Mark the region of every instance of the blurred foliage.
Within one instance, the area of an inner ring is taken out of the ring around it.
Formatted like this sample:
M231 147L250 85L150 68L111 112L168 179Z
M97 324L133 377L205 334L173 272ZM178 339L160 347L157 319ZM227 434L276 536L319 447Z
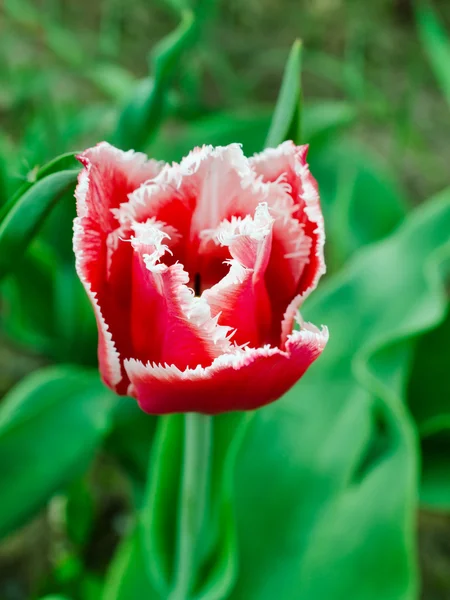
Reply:
M266 0L220 3L211 0L105 1L90 5L59 0L5 0L0 8L0 321L4 348L28 359L20 373L45 363L63 363L28 374L0 403L0 532L5 538L0 550L0 597L5 600L131 600L144 597L165 600L172 570L175 505L165 502L161 490L178 497L180 437L178 418L157 420L141 413L133 402L116 398L101 385L95 372L96 321L74 270L71 242L77 150L105 139L167 161L178 160L195 145L241 142L247 155L290 137L310 144L310 166L319 183L327 228L327 279L305 306L305 317L330 325L330 344L322 358L284 399L249 416L225 415L215 419L214 481L210 491L211 529L205 537L196 600L355 599L414 600L418 593L416 516L419 500L434 517L450 510L450 425L448 279L450 264L450 199L448 171L450 52L450 5L425 0L365 3L323 0L314 3ZM449 598L449 552L429 561L435 551L425 517L421 520L424 599ZM2 378L8 387L15 360L6 359Z

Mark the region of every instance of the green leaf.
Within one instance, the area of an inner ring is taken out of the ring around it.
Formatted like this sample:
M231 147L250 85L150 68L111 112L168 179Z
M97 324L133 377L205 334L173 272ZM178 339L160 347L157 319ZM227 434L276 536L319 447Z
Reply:
M163 600L161 596L155 591L147 574L147 566L145 560L145 554L143 550L141 533L139 528L137 527L134 533L120 544L113 559L108 571L102 596L102 600L132 600L145 597L146 600Z
M292 47L287 61L277 102L265 143L265 147L275 147L288 138L293 139L296 143L300 143L301 137L301 105L302 101L301 94L301 61L302 45L300 40L296 40Z
M181 160L193 147L205 144L210 144L214 146L225 145L236 142L241 143L245 154L249 156L259 151L263 147L266 133L270 123L271 115L270 110L254 106L231 112L219 112L188 121L177 121L175 128L171 122L167 127L162 127L155 141L151 146L150 153L155 158L169 162ZM320 150L338 132L352 123L356 114L347 102L325 101L320 103L306 104L303 109L304 121L304 138L311 146L311 153Z
M416 3L416 21L421 41L429 60L435 76L450 107L450 38L432 5L427 1L418 0Z
M52 340L50 355L55 361L60 362L68 361L87 366L95 366L97 362L97 343L98 333L94 314L85 290L80 281L76 272L72 260L72 264L62 264L53 272L54 310L53 317L56 334Z
M93 494L88 484L85 479L81 479L72 483L67 492L67 500L65 506L65 511L66 531L68 536L73 543L80 548L85 545L91 532L94 521L94 512L95 508Z
M77 170L65 170L48 175L37 182L20 197L1 222L0 227L0 277L4 277L9 272L13 270L16 262L22 255L52 209L70 188L74 187L78 174Z
M446 513L450 510L450 438L448 430L444 433L436 434L425 438L422 442L422 468L420 492L420 500L422 505L435 511L442 511Z
M366 147L340 136L319 148L312 145L308 159L312 172L319 183L321 202L326 224L327 242L326 248L328 268L332 270L339 268L362 246L375 242L391 233L402 222L407 210L407 203L400 187L387 166Z
M253 415L248 413L230 413L216 416L213 421L213 446L211 492L209 507L208 525L202 545L204 549L204 569L200 574L198 590L194 600L219 600L227 598L235 583L239 569L239 562L233 493L234 487L234 476L238 454L246 431Z
M108 593L116 589L119 581L127 580L126 589L129 594L128 585L141 586L140 593L163 600L168 597L173 583L173 569L175 550L176 524L182 456L183 426L183 415L173 415L160 419L148 470L148 487L140 512L140 527L131 539L125 542L117 557L117 566L112 568L107 587ZM236 549L236 529L233 502L233 476L237 454L249 421L249 415L234 413L216 416L213 421L212 463L207 523L200 545L202 549L194 600L219 600L227 596L235 581L238 569ZM148 575L137 573L136 561L141 561ZM125 591L120 587L120 594L110 596L114 598L126 598Z
M53 340L59 335L55 326L54 280L57 261L53 249L35 239L15 267L14 276L6 278L2 283L1 293L2 301L1 325L4 332L16 343L45 355L52 355ZM33 294L29 294L32 288Z
M46 596L39 599L41 600L70 600L67 596L57 595L50 595L48 596Z
M427 506L441 510L448 510L450 506L450 429L450 382L447 373L449 361L448 350L448 343L450 332L450 318L448 298L443 295L442 300L442 321L439 326L422 336L416 346L408 388L408 397L409 407L416 421L419 432L422 438L422 457L421 502ZM450 262L450 242L439 251L438 256L441 260L442 273L448 277Z
M178 122L176 128L170 126L162 128L157 138L151 148L151 155L166 162L179 161L191 151L193 147L208 144L216 146L225 145L236 142L242 143L245 153L249 156L258 151L262 147L268 126L270 122L270 112L254 106L254 109L231 112L221 112L205 116L198 119L186 122L182 121Z
M46 503L51 496L69 482L80 475L89 463L97 447L108 428L116 397L99 382L97 373L70 367L43 369L30 375L6 395L0 407L0 495L2 499L2 509L0 513L0 537L21 525Z
M314 152L327 144L334 135L354 122L357 115L355 108L349 103L344 101L331 100L316 100L308 104L305 104L303 108L303 140L310 145L312 153Z
M36 167L29 172L27 176L27 181L23 184L0 210L0 224L17 202L33 184L47 176L60 171L73 170L81 168L75 158L76 154L71 152L59 156L40 167Z
M55 248L37 238L16 264L13 276L6 278L2 284L3 311L1 317L1 325L6 334L17 343L60 362L73 362L88 366L96 366L97 329L93 312L86 294L75 271L74 264L63 264L56 255ZM30 288L34 292L30 296Z
M149 464L148 487L141 511L142 536L145 563L154 586L158 591L162 598L167 597L169 593L175 548L175 536L176 520L179 492L179 485L181 474L183 427L183 415L172 415L160 419L157 434Z
M147 477L150 452L155 435L157 419L143 412L135 400L127 397L120 398L113 416L113 426L111 432L106 441L107 449L116 456L133 482L137 493L141 500Z
M448 314L448 301L444 295L442 299L443 309L443 317L446 311L447 315L438 328L427 333L418 341L411 370L411 376L408 387L408 400L410 409L417 423L421 435L427 438L433 435L450 430L450 384L449 377L445 376L449 361L448 350L448 342L450 338L450 314ZM450 244L447 255L450 259Z
M346 600L355 596L369 600L413 600L417 594L416 548L417 446L413 428L404 405L406 380L408 375L414 337L443 319L443 295L439 250L447 244L450 227L450 193L446 192L415 211L394 235L361 251L344 271L331 278L312 295L303 313L306 318L316 323L326 322L330 330L330 341L322 356L301 381L284 399L257 412L250 426L238 456L235 485L240 563L239 578L230 599L281 600L329 598Z
M156 133L163 119L167 93L180 60L185 52L194 41L198 30L191 12L185 11L180 26L160 42L155 48L152 54L152 68L154 80L147 79L139 84L133 97L121 113L117 129L113 137L113 142L121 148L126 149L142 150L148 142Z
M89 79L95 83L98 88L104 92L107 96L116 101L122 102L129 98L129 90L136 84L135 79L131 73L119 65L104 63L100 64L96 62L89 67L86 73Z

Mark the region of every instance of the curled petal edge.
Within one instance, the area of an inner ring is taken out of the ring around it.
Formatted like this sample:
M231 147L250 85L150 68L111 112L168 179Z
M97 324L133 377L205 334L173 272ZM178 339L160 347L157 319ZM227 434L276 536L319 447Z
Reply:
M83 267L84 257L82 246L82 242L84 238L84 232L81 223L81 219L76 219L74 225L74 245L76 260L76 269L81 281L92 304L96 319L99 333L98 344L98 353L101 376L106 385L115 389L122 379L122 373L120 356L113 340L112 335L102 314L100 306L97 299L97 294L92 290L92 286L85 276ZM80 178L84 175L82 172Z
M196 412L211 414L237 410L253 410L276 400L293 386L322 352L328 340L328 329L323 326L321 330L308 323L304 323L301 330L292 332L288 337L284 350L267 345L260 348L236 348L234 352L219 356L207 367L198 366L194 369L179 370L175 365L143 363L134 359L124 360L124 366L131 383L128 389L128 394L136 398L141 408L151 414L163 414L181 412Z
M298 293L304 301L316 287L321 277L326 271L324 254L325 234L324 221L321 209L317 183L311 173L307 161L308 145L297 146L291 141L287 141L274 148L269 148L249 159L251 165L264 181L277 179L282 175L290 172L297 177L301 185L301 192L298 198L292 197L296 204L299 199L304 202L304 211L310 223L315 227L311 232L316 238L313 251L316 262L315 268L306 281L301 282ZM307 267L306 272L310 271Z

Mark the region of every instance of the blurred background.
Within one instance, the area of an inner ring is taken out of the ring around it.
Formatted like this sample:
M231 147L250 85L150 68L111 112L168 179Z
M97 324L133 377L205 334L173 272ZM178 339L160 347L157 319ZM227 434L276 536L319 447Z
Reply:
M184 49L173 71L162 118L149 137L139 141L139 147L158 159L179 160L194 144L242 142L248 155L262 149L291 45L296 38L302 39L303 142L310 142L310 165L321 189L329 239L328 254L329 276L339 271L359 248L390 235L408 212L449 185L450 63L446 63L450 24L450 2L436 0L433 5L416 5L410 0L364 2L357 0L231 0L203 3L196 14L199 28L195 42ZM33 181L40 166L60 154L77 151L113 136L119 116L132 98L144 97L158 64L155 59L180 21L180 3L176 0L77 0L4 0L0 6L0 201L6 202L22 184ZM55 495L28 524L15 530L0 545L0 600L25 600L77 578L81 560L70 544L83 546L82 559L92 573L103 573L130 518L130 486L120 462L103 450L91 467L87 479L75 481L66 495ZM0 339L0 394L40 366L61 362L95 365L95 328L82 292L73 276L73 261L70 247L72 204L54 212L46 235L34 245L22 272L2 284L2 333ZM417 523L424 600L450 600L450 519L445 511L421 510ZM119 431L113 444L129 469L140 469L139 460L126 449ZM82 594L76 591L74 597L97 598L97 578L93 576ZM75 542L63 525L68 505L76 524ZM79 297L80 313L74 323L67 321L68 302L77 303ZM57 279L50 267L58 260ZM59 256L52 255L56 243Z

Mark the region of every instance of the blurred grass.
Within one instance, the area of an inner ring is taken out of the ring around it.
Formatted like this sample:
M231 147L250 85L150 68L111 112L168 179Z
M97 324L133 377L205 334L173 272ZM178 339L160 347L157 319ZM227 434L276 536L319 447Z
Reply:
M450 120L448 107L419 42L412 1L408 0L380 0L371 3L354 0L246 0L222 0L217 6L218 19L209 14L214 2L203 1L203 13L207 21L200 46L186 52L183 71L178 73L171 99L172 122L164 125L165 138L159 141L158 152L171 154L175 143L182 147L183 120L215 119L217 110L250 115L264 124L277 96L288 49L295 38L303 39L303 85L307 102L315 106L316 102L333 99L348 102L355 117L348 130L348 138L369 147L415 204L448 186ZM42 164L58 154L91 145L107 136L115 122L118 104L125 104L135 83L147 77L149 53L155 44L178 25L181 1L104 0L100 2L49 0L3 0L0 9L0 204ZM0 548L0 598L10 600L28 598L26 590L42 577L51 561L58 577L71 579L58 562L64 553L60 548L48 550L47 545L57 545L59 533L48 535L47 513ZM420 520L421 554L425 600L447 600L450 596L448 537L450 532L448 518L423 514ZM113 492L101 501L101 515L107 513L100 525L99 542L114 534L130 492L112 484ZM2 347L0 359L5 366L0 378L1 388L5 388L34 365L34 360ZM450 32L450 2L435 2L441 18ZM91 552L99 560L112 550L104 547ZM26 574L23 590L11 573ZM45 545L38 554L31 549L36 540ZM104 509L117 498L118 509Z
M409 0L381 0L375 3L338 0L319 0L315 3L293 0L251 0L244 3L233 0L218 4L219 19L209 21L202 44L190 60L186 57L184 72L178 76L177 87L180 94L187 96L196 110L231 109L246 105L274 103L287 51L293 39L300 36L304 45L304 85L308 99L323 98L349 99L358 107L358 118L351 135L369 144L391 165L416 201L433 194L447 183L449 119L447 107L434 79L425 55L419 46L412 5ZM74 148L69 144L75 138L80 147L94 142L104 134L113 118L111 100L125 99L132 82L146 75L148 54L155 43L174 28L180 18L169 3L155 0L150 3L139 0L104 0L97 4L51 0L3 0L0 23L0 153L8 155L15 152L18 142L26 152L16 163L14 176L23 177L34 165L37 156L42 162L63 151ZM450 4L439 2L439 12L445 23L450 21Z

